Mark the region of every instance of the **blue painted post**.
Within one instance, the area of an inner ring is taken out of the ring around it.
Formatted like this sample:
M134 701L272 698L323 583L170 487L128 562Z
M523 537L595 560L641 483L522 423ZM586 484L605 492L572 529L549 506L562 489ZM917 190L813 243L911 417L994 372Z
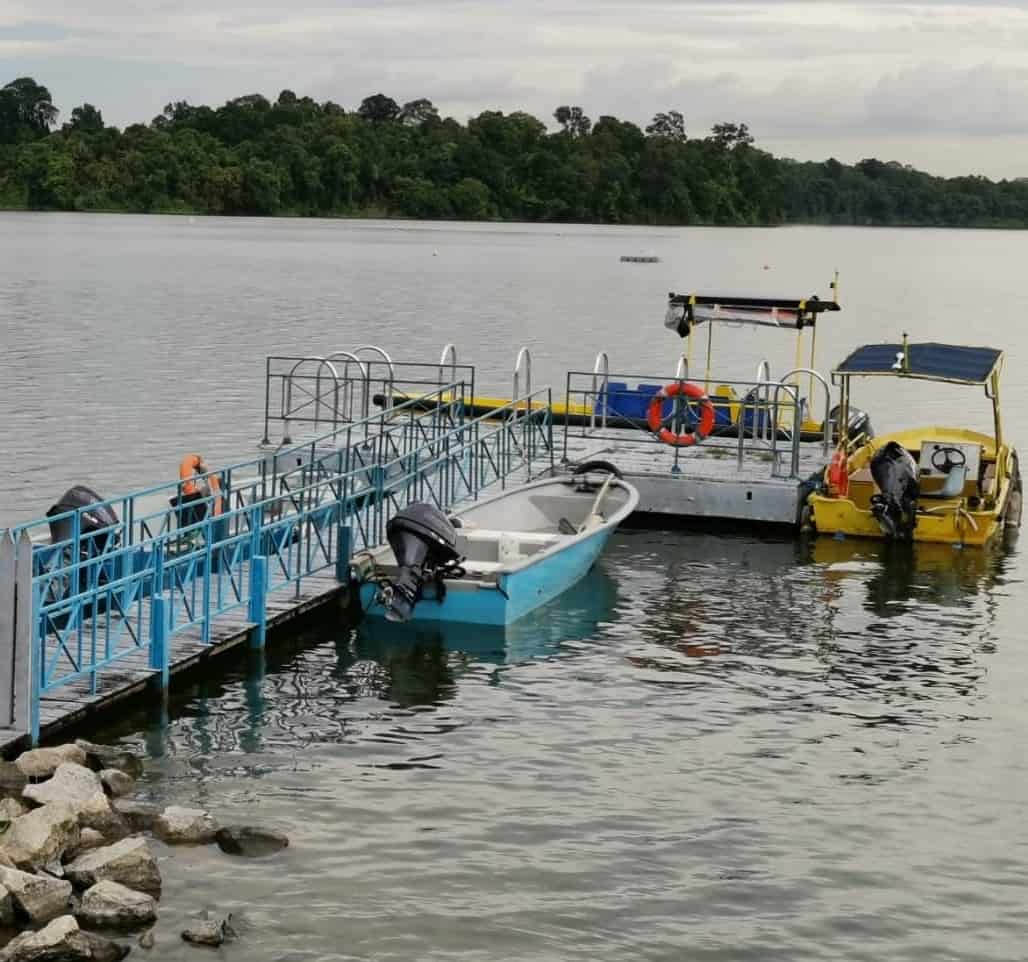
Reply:
M161 595L155 594L152 599L151 606L150 667L159 674L159 681L162 691L166 691L170 680L168 635L169 623L169 610L168 601Z
M36 658L31 658L29 664L32 679L29 712L30 716L30 724L29 728L32 747L38 745L40 733L40 706L46 661L45 645L43 645L42 618L41 612L43 600L42 586L37 583L32 585L32 633L30 651L39 653L38 665L34 663Z
M159 682L162 692L166 692L169 681L169 663L168 636L170 621L170 605L163 593L163 567L164 545L161 541L154 545L152 557L153 579L151 598L150 649L150 668L159 673Z
M267 620L266 603L268 564L268 558L262 555L251 558L250 567L250 583L249 618L254 624L250 638L250 647L254 649L263 649L266 641L266 624Z
M344 583L349 582L349 569L352 550L352 528L347 524L340 523L337 530L337 550L335 572L337 581Z

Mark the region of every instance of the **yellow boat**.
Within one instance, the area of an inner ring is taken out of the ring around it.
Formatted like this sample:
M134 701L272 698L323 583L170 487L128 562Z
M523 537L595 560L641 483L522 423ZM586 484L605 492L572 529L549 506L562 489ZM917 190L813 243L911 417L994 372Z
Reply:
M905 333L901 344L866 345L855 350L832 374L841 387L841 433L838 447L820 485L809 497L807 519L818 533L981 547L988 543L1005 527L1018 528L1021 522L1022 486L1016 451L1003 441L998 387L1004 354L997 349L932 343L909 344ZM885 376L983 387L993 406L994 435L957 427L935 426L903 430L872 439L849 437L847 426L852 377Z

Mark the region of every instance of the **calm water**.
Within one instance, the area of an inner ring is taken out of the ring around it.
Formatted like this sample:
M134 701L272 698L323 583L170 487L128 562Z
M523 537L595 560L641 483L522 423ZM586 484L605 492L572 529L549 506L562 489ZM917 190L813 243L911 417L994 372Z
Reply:
M104 735L129 739L153 755L143 791L160 802L201 803L222 816L277 824L292 834L293 846L272 860L236 861L211 850L162 850L166 887L154 958L194 959L197 951L176 942L181 921L207 907L238 914L243 937L223 957L244 960L858 959L1028 959L1023 877L1028 859L1028 766L1024 736L1028 666L1018 614L1027 597L1018 547L986 553L940 549L885 552L879 545L627 530L574 593L507 632L389 634L380 627L327 623L176 698L170 718L134 717ZM840 268L845 309L818 333L823 367L860 342L898 336L995 343L1008 349L1005 407L1009 434L1024 448L1026 330L1019 315L1028 234L800 229L773 231L490 227L1 215L2 423L1 524L41 513L68 484L83 480L108 493L171 475L182 451L199 447L215 460L246 454L259 434L265 352L321 353L372 340L408 359L455 339L487 387L505 388L518 345L533 348L536 382L558 381L565 367L587 368L602 347L620 369L673 373L676 340L660 327L666 291L699 288L812 293ZM972 390L891 395L862 395L879 428L939 420L987 424L988 404ZM748 377L765 354L779 372L792 363L792 339L767 332L724 339L727 372ZM619 253L659 253L659 266L619 265Z

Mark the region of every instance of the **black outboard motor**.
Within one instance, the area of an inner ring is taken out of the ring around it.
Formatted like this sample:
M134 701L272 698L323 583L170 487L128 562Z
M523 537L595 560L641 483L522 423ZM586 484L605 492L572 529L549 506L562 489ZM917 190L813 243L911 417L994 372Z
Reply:
M456 547L456 531L453 524L443 512L431 504L417 503L404 509L388 522L386 530L387 538L396 558L399 570L396 580L387 584L378 595L386 610L386 619L403 623L411 618L414 607L420 599L424 582L434 576L440 568L456 563L459 559Z
M77 485L67 490L47 512L46 516L50 518L95 504L97 507L79 513L80 533L83 543L83 551L87 550L86 545L92 546L91 554L97 555L107 546L109 537L116 536L116 531L111 531L105 536L99 536L99 532L115 527L120 523L117 513L109 505L99 504L103 499L93 490L83 485ZM52 543L64 542L72 538L74 533L74 519L70 517L49 522Z
M77 485L67 490L47 512L47 517L52 518L78 509L89 508L79 512L80 535L78 557L73 557L74 545L61 549L63 564L73 564L102 556L104 552L116 546L119 535L119 518L111 506L100 504L102 499L95 491L83 485ZM48 600L85 591L88 584L97 585L107 583L112 574L107 563L102 561L78 568L77 577L51 582ZM74 536L74 517L49 522L52 544L67 542Z
M850 406L849 411L849 420L847 428L847 437L858 446L874 438L874 432L869 415L858 408ZM834 436L837 441L839 426L838 422L841 411L840 406L836 406L829 412L829 421L833 426Z
M891 440L871 458L870 467L872 477L880 492L871 496L871 510L887 538L903 538L912 535L919 490L917 465L910 453L897 442Z

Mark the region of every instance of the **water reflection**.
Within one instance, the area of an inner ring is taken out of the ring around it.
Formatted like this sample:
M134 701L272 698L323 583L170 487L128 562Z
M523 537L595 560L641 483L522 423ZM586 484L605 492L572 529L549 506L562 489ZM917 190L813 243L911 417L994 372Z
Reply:
M248 759L245 772L256 777L266 770L265 757L279 749L293 751L306 745L354 742L365 739L403 741L412 733L411 712L426 712L422 725L445 731L447 721L429 714L454 699L463 675L484 670L496 676L508 666L559 653L564 641L595 638L613 615L617 601L616 581L599 565L563 596L506 628L452 624L398 625L372 618L355 626L346 619L317 623L287 641L280 640L266 652L250 652L230 670L197 683L177 694L169 711L177 720L170 725L168 706L153 705L103 732L109 738L142 730L145 749L153 759L173 754L189 758L190 777L202 778L212 773L207 760L220 753L240 753Z
M980 653L993 651L996 610L1015 557L1014 547L1002 544L986 551L931 545L899 545L857 540L814 539L806 541L664 533L639 535L620 543L619 570L635 573L631 599L640 642L624 656L652 685L663 688L732 689L757 713L808 711L849 716L869 725L918 723L968 711L966 699L976 691L986 672Z
M998 542L984 549L965 549L943 544L918 544L879 542L863 539L815 538L808 543L809 560L823 568L823 575L827 583L856 579L866 584L866 608L880 617L895 617L909 612L912 605L927 603L943 606L966 606L969 596L986 595L1002 581L1005 573L1012 567L1016 553L1016 541Z
M364 620L356 629L354 653L358 661L347 669L347 677L364 696L371 694L402 706L433 704L452 698L458 676L472 664L502 666L557 653L564 641L593 637L601 623L611 617L617 601L616 583L601 564L592 570L584 579L560 597L507 627L449 623L397 624L378 618Z

